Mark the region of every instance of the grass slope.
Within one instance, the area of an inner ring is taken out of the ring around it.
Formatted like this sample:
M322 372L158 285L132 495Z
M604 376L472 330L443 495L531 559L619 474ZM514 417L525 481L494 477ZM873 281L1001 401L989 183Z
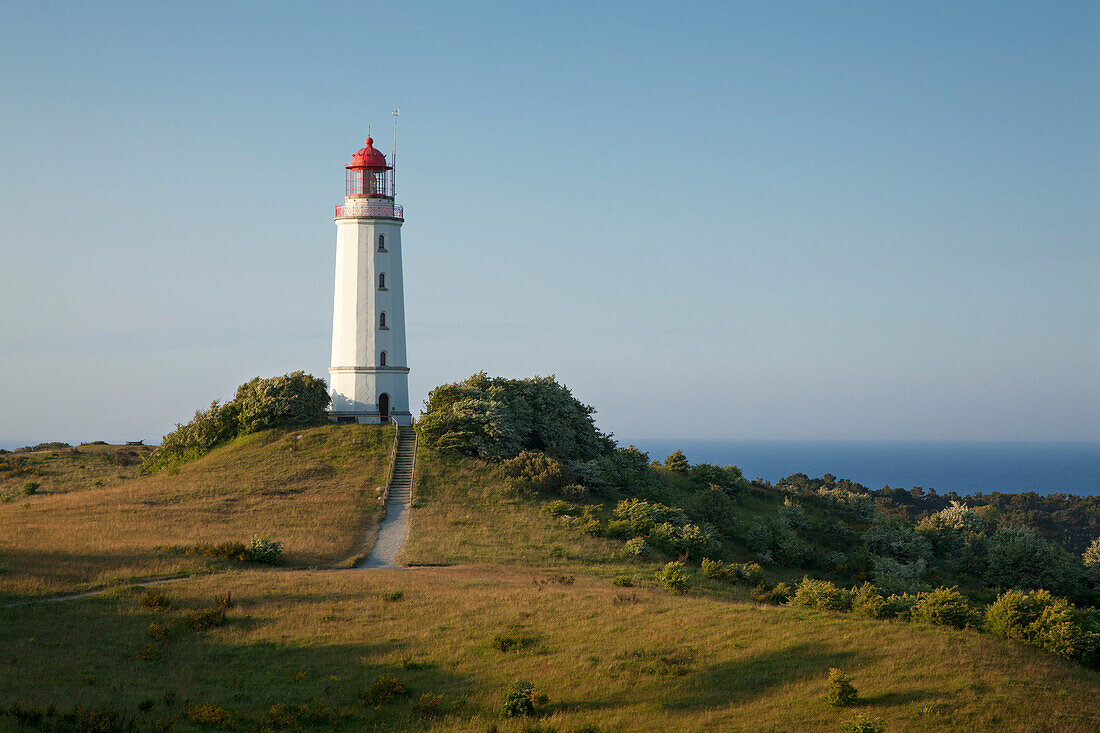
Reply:
M205 730L184 717L201 705L227 710L235 730L254 730L274 706L306 711L286 729L487 731L494 722L503 731L524 730L520 724L498 720L505 689L516 679L527 679L550 697L540 731L837 730L840 722L861 711L885 719L889 730L1093 730L1100 713L1095 674L1028 648L1000 643L978 633L864 620L844 616L615 587L583 575L571 584L554 581L554 574L483 567L397 571L239 571L160 586L173 607L160 613L141 605L138 591L37 608L0 610L4 653L0 659L0 704L109 707L130 712L141 720L176 719L176 731ZM853 676L862 701L853 709L831 709L822 703L828 668L839 665ZM228 591L234 602L224 626L199 633L184 624L186 610L206 607ZM361 695L380 674L397 676L409 691L387 702L364 702ZM425 694L442 695L437 716L414 705ZM170 628L164 641L150 640L150 623ZM501 652L501 638L514 640L512 648Z
M135 479L136 467L119 483L96 488L76 467L86 458L61 451L52 464L56 473L42 480L51 492L29 496L18 495L0 506L0 599L8 600L106 587L138 579L204 572L224 567L225 563L172 550L174 546L247 540L258 533L283 542L289 564L301 566L329 565L354 553L362 541L366 527L378 518L377 490L384 482L394 430L374 426L328 426L297 430L275 430L246 436L173 472Z
M622 558L620 542L583 535L542 512L540 500L510 497L492 466L420 449L406 562L450 567L371 571L237 568L156 586L172 603L160 612L141 603L141 590L120 588L104 596L0 609L0 706L92 706L130 714L140 723L171 722L174 730L382 730L499 731L835 730L859 711L884 719L888 731L964 730L1091 731L1100 727L1100 675L1040 651L973 632L752 603L743 588L703 580L689 596L674 596L653 587L654 563ZM144 568L158 543L233 540L260 530L287 541L291 559L300 567L349 553L361 533L392 435L375 428L336 426L296 432L277 431L242 440L181 469L178 475L135 480L118 488L81 490L65 496L86 501L65 511L42 512L36 522L73 533L83 512L107 529L115 517ZM507 687L517 679L526 679L550 697L540 721L502 721L499 712ZM852 676L862 698L852 710L823 705L828 668L841 667ZM35 556L17 535L4 535L4 582L28 574L20 557ZM188 627L188 612L212 607L228 594L234 600L223 625L201 631ZM398 676L409 689L389 700L368 694L379 675ZM21 499L1 506L0 522L38 509ZM165 502L149 507L137 501L149 492ZM177 540L176 521L188 521L188 537ZM633 587L615 587L608 580L628 576ZM146 487L123 502L116 493ZM105 559L97 572L119 572ZM0 715L0 730L15 720Z

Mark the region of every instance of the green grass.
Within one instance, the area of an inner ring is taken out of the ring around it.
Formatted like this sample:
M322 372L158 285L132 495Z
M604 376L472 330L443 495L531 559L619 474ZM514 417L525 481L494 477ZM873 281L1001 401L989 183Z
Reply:
M70 603L1 610L0 704L115 706L142 719L181 717L189 705L208 704L230 711L240 730L251 730L274 705L313 705L317 710L346 711L342 720L301 725L303 729L484 731L495 721L503 731L523 729L496 719L509 684L525 678L550 697L543 726L565 732L588 724L605 731L728 730L834 730L856 711L885 718L889 730L1091 730L1100 713L1097 674L1025 647L1001 643L981 634L699 597L672 596L652 589L623 589L584 575L571 584L536 582L548 576L535 570L470 567L393 571L239 571L162 585L172 607L160 613L141 604L138 591L124 591ZM829 668L840 667L852 676L861 697L856 707L837 711L822 702ZM234 601L223 624L199 632L187 626L188 613L210 607L228 591ZM382 674L402 679L409 691L380 704L364 704L359 696ZM424 721L409 705L425 693L444 695L443 717ZM150 623L169 627L164 641L150 639ZM158 701L148 713L138 711L142 700ZM178 719L176 730L202 730ZM500 639L520 639L502 652ZM400 589L400 603L385 599ZM163 705L165 690L175 702Z
M155 586L167 603L128 587L73 601L0 608L0 706L108 707L146 724L159 719L182 731L211 730L194 719L226 717L232 730L331 730L550 731L833 730L859 712L883 719L889 731L965 730L1092 731L1100 717L1100 674L1034 649L974 632L753 603L746 589L697 574L688 595L674 596L657 588L654 573L667 558L625 560L621 541L586 536L541 510L544 500L512 496L492 466L420 448L409 537L402 558L417 570L312 570L353 553L378 512L373 490L384 476L392 432L369 426L330 426L302 431L271 431L242 439L168 475L127 481L124 485L22 498L0 505L0 525L21 530L0 536L0 584L15 599L58 590L121 584L164 563L195 562L195 572L221 571ZM245 539L255 530L286 542L291 569L263 569L158 553L158 545ZM550 697L536 728L498 717L506 691L519 678ZM834 666L850 674L861 697L854 708L833 709L823 703L828 672ZM775 502L751 494L738 503L739 520L776 509ZM399 679L407 691L379 697L376 682L382 676ZM58 547L89 564L66 570L55 568ZM98 531L106 548L97 555L83 545ZM12 727L14 719L0 716L0 731Z

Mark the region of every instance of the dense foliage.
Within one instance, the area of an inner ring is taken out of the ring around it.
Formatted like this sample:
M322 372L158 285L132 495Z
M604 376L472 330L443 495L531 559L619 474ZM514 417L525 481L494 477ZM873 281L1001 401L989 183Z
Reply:
M581 461L594 459L607 448L607 439L595 428L592 407L583 404L552 376L523 379L490 378L482 371L461 382L439 386L430 392L418 425L419 434L426 445L496 461L514 458L523 450L541 451L554 458Z
M148 474L200 457L214 448L242 435L277 426L310 425L324 420L330 399L325 382L301 371L266 379L257 377L240 386L232 400L222 405L214 401L207 410L197 410L192 421L183 425L177 424L175 430L164 436L161 446L147 456L141 471Z
M997 494L969 497L885 488L879 491L828 474L816 479L798 473L775 483L746 481L736 466L692 465L680 450L659 464L634 446L621 447L595 429L591 411L552 378L520 380L491 379L480 373L465 381L433 390L418 428L426 444L496 462L507 487L519 497L545 498L544 511L570 529L621 542L621 557L657 565L656 580L672 592L685 592L694 585L692 562L709 581L751 585L759 601L959 628L969 626L1023 641L1088 664L1097 664L1096 607L1100 592L1100 498ZM1011 623L998 620L1016 596L1005 593L1023 593L1032 605L1051 598L1039 613Z

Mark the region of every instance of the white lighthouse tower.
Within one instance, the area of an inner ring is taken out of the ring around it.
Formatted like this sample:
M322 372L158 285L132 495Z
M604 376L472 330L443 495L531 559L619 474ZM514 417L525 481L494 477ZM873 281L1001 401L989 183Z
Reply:
M370 136L346 167L346 196L343 204L336 206L337 243L332 352L330 372L331 417L336 421L389 422L391 418L401 425L411 425L412 417L409 407L401 247L402 206L395 205L392 170L383 154L374 148Z

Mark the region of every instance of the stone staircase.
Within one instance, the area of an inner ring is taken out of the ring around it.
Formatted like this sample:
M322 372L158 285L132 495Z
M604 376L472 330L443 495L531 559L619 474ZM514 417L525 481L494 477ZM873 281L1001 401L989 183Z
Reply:
M386 491L385 516L378 530L377 538L368 556L354 566L360 568L392 568L407 535L416 447L416 435L413 426L399 426L392 474Z
M387 494L387 505L398 504L407 507L411 500L412 481L415 457L416 439L414 427L410 426L398 426L399 434L393 472Z

